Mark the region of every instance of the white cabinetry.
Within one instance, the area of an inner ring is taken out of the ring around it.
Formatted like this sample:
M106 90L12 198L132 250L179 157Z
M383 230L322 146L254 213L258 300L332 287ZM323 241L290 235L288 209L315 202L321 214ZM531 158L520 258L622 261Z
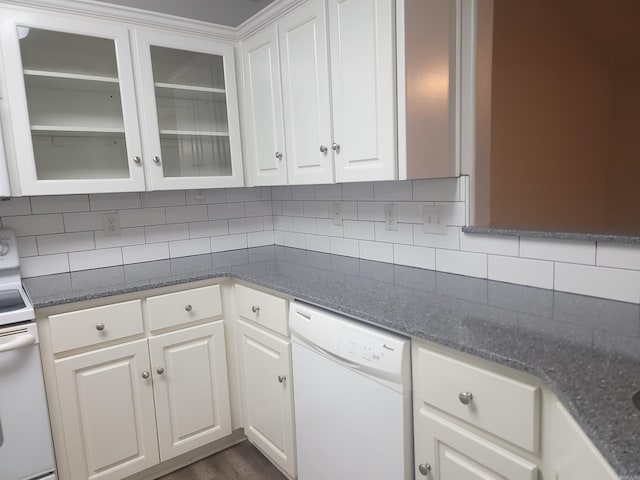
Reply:
M53 315L45 319L49 334L48 347L54 355L54 378L48 381L55 386L52 415L59 413L59 421L54 419L54 425L61 425L61 432L53 432L61 477L70 480L118 480L230 435L231 420L223 321L221 315L220 289L217 285L147 298L147 329L143 325L142 302L137 300ZM164 306L161 313L155 306Z
M236 295L237 308L240 318L237 325L241 388L245 415L245 433L252 443L258 446L278 467L292 478L296 478L296 464L294 428L293 390L291 366L291 346L287 324L287 301L250 288L238 285Z
M2 117L14 195L30 195L138 191L152 189L212 188L243 185L243 178L233 45L201 36L178 35L162 29L152 30L80 13L73 15L33 10L1 10L1 40L6 89Z

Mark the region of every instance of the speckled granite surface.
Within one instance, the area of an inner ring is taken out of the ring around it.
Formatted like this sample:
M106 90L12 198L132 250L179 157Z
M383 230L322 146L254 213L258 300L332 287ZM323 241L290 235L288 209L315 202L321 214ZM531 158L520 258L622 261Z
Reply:
M564 232L555 232L532 230L509 228L500 228L488 226L468 226L461 229L465 233L505 236L516 236L532 238L541 238L567 240L603 242L611 243L640 244L640 236L636 235L626 235L622 234L618 235L590 233Z
M630 396L640 388L640 306L387 264L289 248L272 246L251 249L26 279L24 283L37 309L56 305L210 278L229 276L279 291L299 299L411 336L422 338L536 375L550 387L580 423L585 431L619 475L640 475L640 411L634 408Z

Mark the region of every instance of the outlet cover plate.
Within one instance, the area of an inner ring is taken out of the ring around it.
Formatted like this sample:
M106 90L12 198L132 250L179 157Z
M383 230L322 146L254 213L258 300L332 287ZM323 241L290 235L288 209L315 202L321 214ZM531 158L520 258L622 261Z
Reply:
M424 233L430 234L447 235L447 226L444 217L444 208L436 205L423 205L423 229Z

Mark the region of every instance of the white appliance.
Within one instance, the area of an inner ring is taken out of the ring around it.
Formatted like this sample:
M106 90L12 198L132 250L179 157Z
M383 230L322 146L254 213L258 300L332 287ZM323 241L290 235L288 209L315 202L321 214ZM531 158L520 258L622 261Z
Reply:
M292 354L298 471L298 480L408 480L413 478L410 349L409 339L357 322L349 320L330 312L294 301L290 309L290 324L292 336Z
M21 284L15 236L10 230L0 230L0 480L55 480L55 465L39 348L39 342L32 305Z

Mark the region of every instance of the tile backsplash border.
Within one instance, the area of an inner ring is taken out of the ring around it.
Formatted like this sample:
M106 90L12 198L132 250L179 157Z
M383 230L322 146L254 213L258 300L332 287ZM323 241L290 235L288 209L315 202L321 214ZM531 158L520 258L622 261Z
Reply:
M280 245L517 284L611 299L638 304L640 300L640 246L589 241L562 240L463 233L461 228L469 223L468 184L467 177L446 179L342 184L246 188L13 198L0 204L1 227L14 229L17 233L22 273L24 278L267 245ZM422 205L441 205L447 227L445 235L428 234L423 231ZM118 212L122 234L114 236L103 234L102 213ZM384 206L395 203L398 217L398 230L386 230L384 222ZM335 226L331 213L334 203L341 203L343 223Z

